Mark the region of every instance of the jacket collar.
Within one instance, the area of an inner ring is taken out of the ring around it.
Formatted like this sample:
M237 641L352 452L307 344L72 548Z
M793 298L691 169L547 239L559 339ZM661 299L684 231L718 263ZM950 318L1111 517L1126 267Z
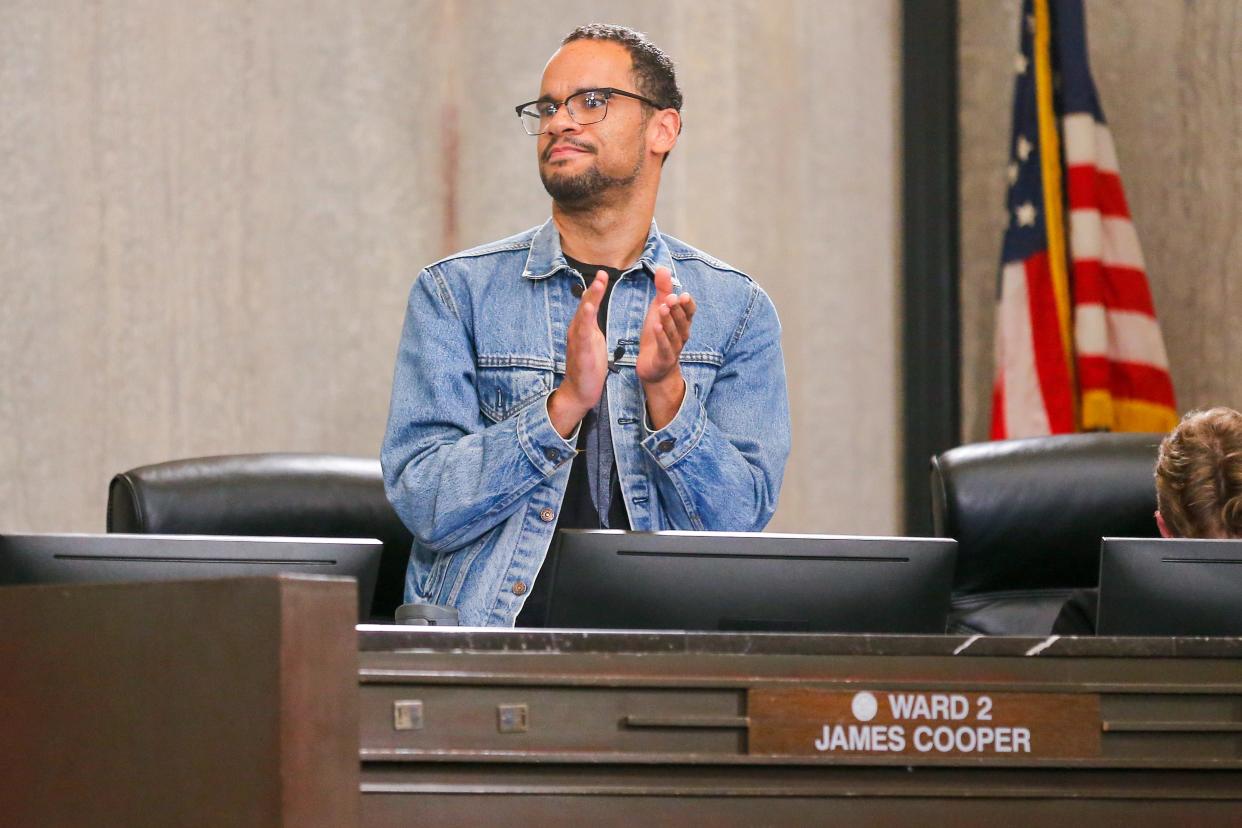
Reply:
M568 266L561 248L559 233L553 221L550 217L537 231L533 238L522 277L532 280L545 279ZM657 266L667 267L671 273L674 289L680 289L681 285L668 248L653 219L645 245L637 263L651 276Z

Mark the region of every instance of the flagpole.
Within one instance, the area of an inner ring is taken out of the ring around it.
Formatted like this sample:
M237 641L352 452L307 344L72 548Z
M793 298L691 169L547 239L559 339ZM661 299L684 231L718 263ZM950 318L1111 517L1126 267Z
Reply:
M1068 373L1076 430L1080 427L1079 398L1075 366L1071 319L1071 304L1061 183L1062 173L1060 144L1053 98L1053 83L1051 61L1051 23L1048 0L1034 0L1035 26L1034 39L1035 79L1042 183L1049 265L1064 356Z

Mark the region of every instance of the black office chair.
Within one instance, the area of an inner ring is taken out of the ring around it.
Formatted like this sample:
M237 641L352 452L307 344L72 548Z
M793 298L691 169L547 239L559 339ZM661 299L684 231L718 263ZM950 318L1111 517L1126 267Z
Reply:
M958 539L958 551L949 631L971 633L1021 635L1048 635L1065 598L1076 588L1097 586L1100 542L1103 536L1158 537L1153 469L1161 434L1119 434L1090 433L972 444L954 448L932 459L931 478L935 534Z
M272 453L184 459L140 467L116 475L110 483L107 512L107 531L119 533L377 538L384 544L371 614L375 623L392 623L395 609L402 603L403 586L412 538L386 499L378 460L335 455Z

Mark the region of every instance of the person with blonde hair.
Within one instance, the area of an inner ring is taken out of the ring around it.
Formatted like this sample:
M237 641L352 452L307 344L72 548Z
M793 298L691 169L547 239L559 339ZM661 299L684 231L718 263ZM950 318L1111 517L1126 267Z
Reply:
M1242 538L1242 413L1227 406L1190 411L1161 442L1154 471L1157 505L1155 517L1161 536L1167 538L1214 539ZM1062 609L1052 629L1057 634L1094 634L1098 608L1098 590L1075 591Z
M1157 498L1157 522L1164 537L1202 538L1242 538L1242 413L1226 406L1189 412L1161 444L1155 470Z

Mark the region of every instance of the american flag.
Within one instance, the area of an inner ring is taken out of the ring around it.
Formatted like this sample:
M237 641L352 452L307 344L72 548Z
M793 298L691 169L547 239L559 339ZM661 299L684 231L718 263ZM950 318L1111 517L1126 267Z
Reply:
M1177 409L1165 350L1149 289L1142 255L1120 179L1115 150L1089 70L1082 0L1024 0L1020 52L1015 59L1015 87L1008 201L1009 223L1005 234L999 282L991 436L996 439L1089 430L1167 431L1177 423Z

